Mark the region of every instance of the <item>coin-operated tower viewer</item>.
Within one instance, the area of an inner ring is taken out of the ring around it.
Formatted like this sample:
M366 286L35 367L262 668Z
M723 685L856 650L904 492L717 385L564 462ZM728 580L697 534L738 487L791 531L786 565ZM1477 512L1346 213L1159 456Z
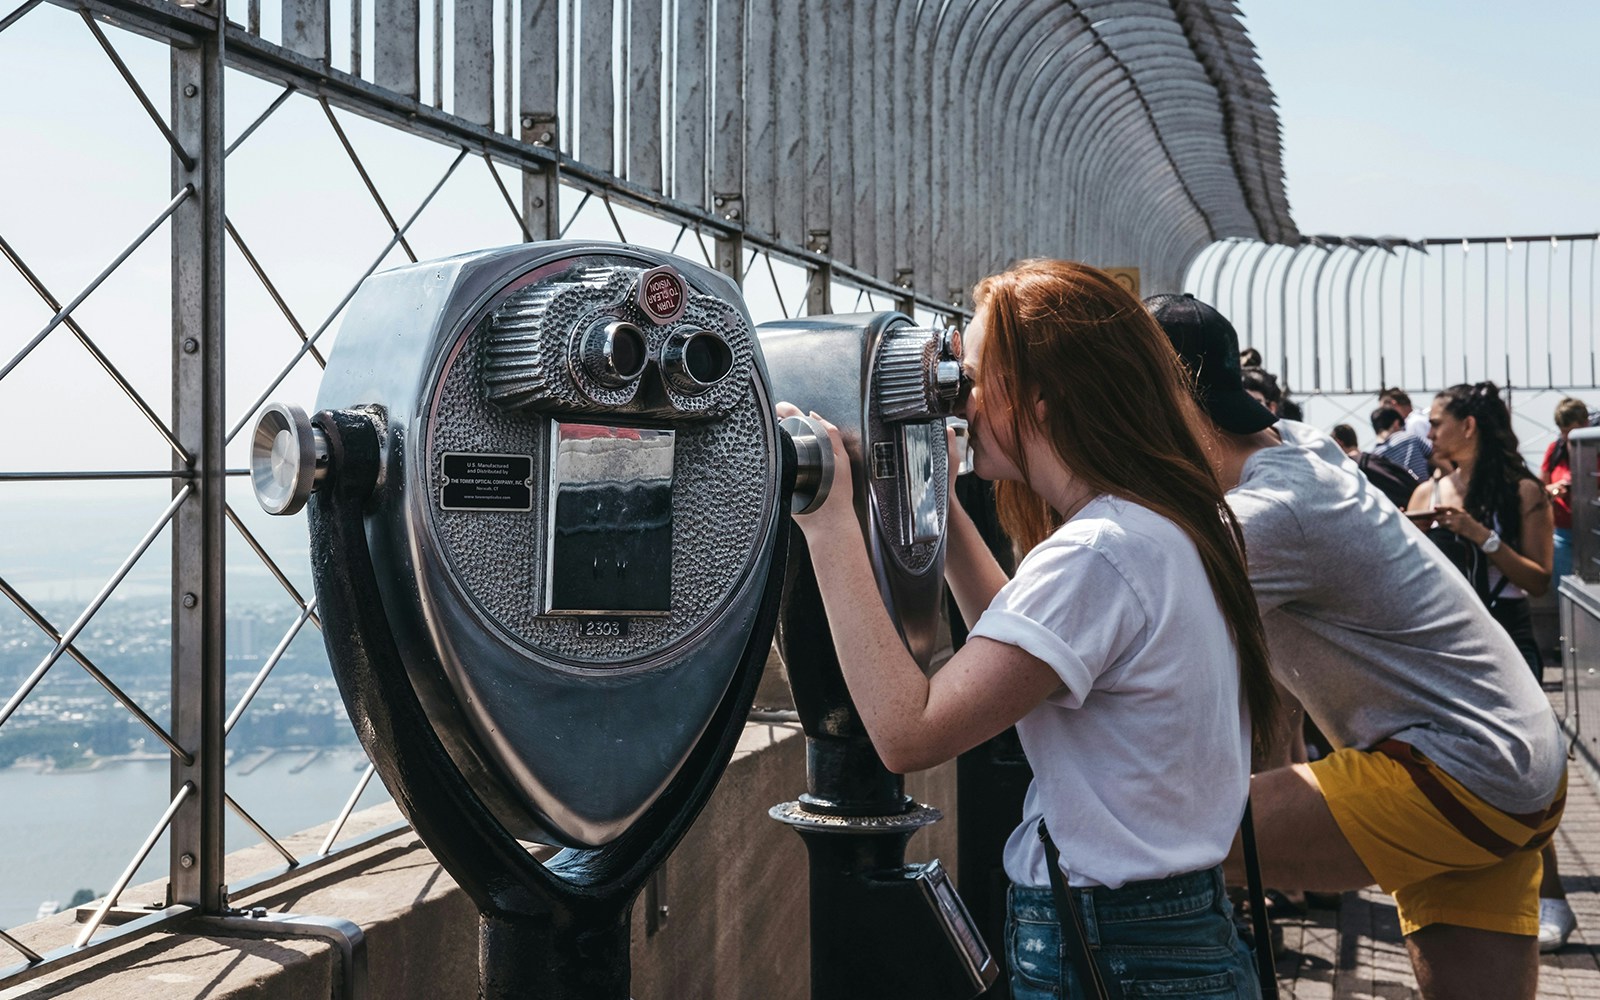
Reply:
M806 842L810 861L813 1000L872 997L971 998L985 991L999 970L940 862L906 865L905 847L916 830L939 819L941 813L906 796L903 778L883 766L845 686L803 535L794 531L777 641L807 738L806 791L795 801L773 807L772 816L794 827ZM944 590L943 566L948 496L946 418L956 412L967 389L956 331L917 328L903 313L889 312L814 317L764 324L758 329L777 395L804 410L825 414L838 425L849 455L858 516L882 599L912 656L926 672L936 651ZM796 422L796 444L804 454L833 453L825 431L816 436ZM796 510L818 506L826 491L796 490Z
M274 405L257 425L254 477L264 507L288 514L309 500L313 571L332 668L363 744L403 813L480 909L480 995L558 1000L628 1000L630 912L635 895L692 823L728 762L747 715L777 622L796 450L776 422L759 344L736 286L713 271L645 249L604 243L527 244L402 267L369 278L351 303L311 416ZM564 849L541 865L523 841L560 845Z

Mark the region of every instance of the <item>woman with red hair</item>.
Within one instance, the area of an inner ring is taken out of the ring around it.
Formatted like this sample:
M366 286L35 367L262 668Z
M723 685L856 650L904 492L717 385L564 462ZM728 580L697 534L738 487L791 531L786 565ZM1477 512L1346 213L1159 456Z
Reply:
M1170 342L1138 300L1104 273L1081 264L1035 259L979 282L966 343L974 387L965 411L977 474L996 481L1000 517L1022 560L1009 582L964 511L951 509L947 542L947 580L971 631L967 644L928 679L903 647L882 603L852 506L849 463L834 429L836 482L824 506L797 520L806 537L847 684L882 760L896 772L930 768L1015 725L1036 776L1004 856L1010 891L1007 943L1013 997L1098 996L1112 982L1124 993L1256 997L1260 987L1234 930L1220 872L1246 804L1253 745L1270 738L1276 703L1261 624L1245 569L1242 539L1202 443L1203 425ZM1073 918L1062 925L1056 900L1067 900Z

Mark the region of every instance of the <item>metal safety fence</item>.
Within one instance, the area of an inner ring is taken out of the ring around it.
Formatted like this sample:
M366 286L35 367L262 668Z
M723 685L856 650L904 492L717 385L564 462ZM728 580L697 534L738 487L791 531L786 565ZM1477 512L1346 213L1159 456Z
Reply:
M1370 395L1390 385L1437 389L1453 383L1491 380L1518 389L1580 391L1600 386L1597 364L1596 249L1599 233L1555 235L1429 238L1312 236L1292 246L1242 240L1217 242L1196 257L1185 278L1184 289L1218 306L1233 319L1242 342L1262 351L1267 366L1299 392Z
M39 599L38 569L0 557L0 587L12 615L46 645L22 667L0 713L0 750L24 728L69 661L165 755L164 793L138 812L144 839L112 848L128 861L65 945L9 927L0 937L20 961L0 971L9 986L191 916L228 914L231 900L331 858L373 775L365 766L315 846L304 847L228 781L238 735L284 699L284 663L322 654L304 554L255 514L243 470L249 427L267 399L309 398L344 309L363 279L387 265L500 243L577 236L643 243L703 260L740 280L757 320L844 309L901 308L928 324L963 315L965 288L1014 257L1046 253L1141 269L1147 292L1174 286L1193 255L1223 236L1292 241L1270 95L1232 4L1218 0L1155 2L780 3L775 0L247 0L93 0L55 5L28 0L0 18L0 77L10 68L4 134L14 139L1 181L20 196L1 209L0 415L40 432L16 437L0 457L0 491L71 485L98 495L141 488L142 524L120 510L114 567L98 552L92 595ZM159 692L133 691L104 614L138 586L160 594L162 651L171 668ZM288 612L271 618L271 651L258 650L229 611L245 575ZM277 857L264 872L228 869L230 814ZM137 908L121 898L165 842L164 901ZM30 118L53 84L69 90L84 78L80 104ZM67 537L41 540L42 563L73 558ZM387 825L342 846L396 834Z

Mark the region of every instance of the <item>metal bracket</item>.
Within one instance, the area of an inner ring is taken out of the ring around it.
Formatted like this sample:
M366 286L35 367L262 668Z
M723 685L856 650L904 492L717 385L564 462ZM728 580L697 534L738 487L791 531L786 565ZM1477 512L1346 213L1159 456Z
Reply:
M915 297L914 274L913 268L896 268L893 283L897 288L902 290L903 294L895 296L895 308L908 316L915 316Z
M730 277L742 287L743 283L744 244L743 229L743 202L742 193L715 193L712 204L717 215L725 221L737 227L731 231L717 233L714 237L715 260L714 265L716 270Z
M806 315L825 315L833 312L831 297L833 278L833 268L831 263L825 262L808 268L808 283L806 291ZM826 246L826 233L823 233L823 246ZM815 233L812 242L817 242Z
M742 201L742 193L718 193L714 195L713 204L716 214L725 221L741 225L743 224Z
M655 870L645 887L646 917L646 936L653 936L664 928L668 920L670 912L668 900L665 868Z
M560 235L559 207L560 191L559 172L559 118L554 112L524 112L520 117L521 141L532 146L550 150L558 155L556 159L541 166L528 166L523 169L522 212L527 234L531 240L554 240Z
M118 926L148 917L153 913L165 909L165 904L150 904L145 906L114 905L107 910L105 916L100 922L102 926ZM75 907L74 919L77 924L84 924L91 921L99 910L98 904Z
M260 907L247 910L233 910L230 915L200 918L195 924L216 931L216 936L255 939L294 938L316 938L328 941L338 950L341 963L340 986L334 1000L365 1000L368 995L368 966L364 933L360 926L344 918L286 913L272 913Z
M558 151L559 127L558 115L551 112L525 112L521 117L522 141L531 145L547 148Z

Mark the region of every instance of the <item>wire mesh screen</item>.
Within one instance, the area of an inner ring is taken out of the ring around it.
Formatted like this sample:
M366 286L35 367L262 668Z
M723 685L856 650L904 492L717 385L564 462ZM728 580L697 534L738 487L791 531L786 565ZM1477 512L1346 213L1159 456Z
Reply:
M246 482L249 428L268 399L310 405L346 305L365 276L399 263L532 239L610 238L673 251L738 277L756 321L815 311L901 308L930 324L961 314L971 283L1015 257L1046 253L1141 269L1146 293L1175 285L1189 259L1217 237L1296 238L1285 206L1271 98L1231 4L1216 0L921 4L831 0L286 0L96 0L68 7L28 0L0 17L0 84L7 95L0 180L14 194L0 211L0 418L10 430L0 452L0 683L0 927L0 982L9 985L193 913L223 913L241 891L317 864L344 845L394 833L397 818L354 740L322 651L303 521L266 518Z

